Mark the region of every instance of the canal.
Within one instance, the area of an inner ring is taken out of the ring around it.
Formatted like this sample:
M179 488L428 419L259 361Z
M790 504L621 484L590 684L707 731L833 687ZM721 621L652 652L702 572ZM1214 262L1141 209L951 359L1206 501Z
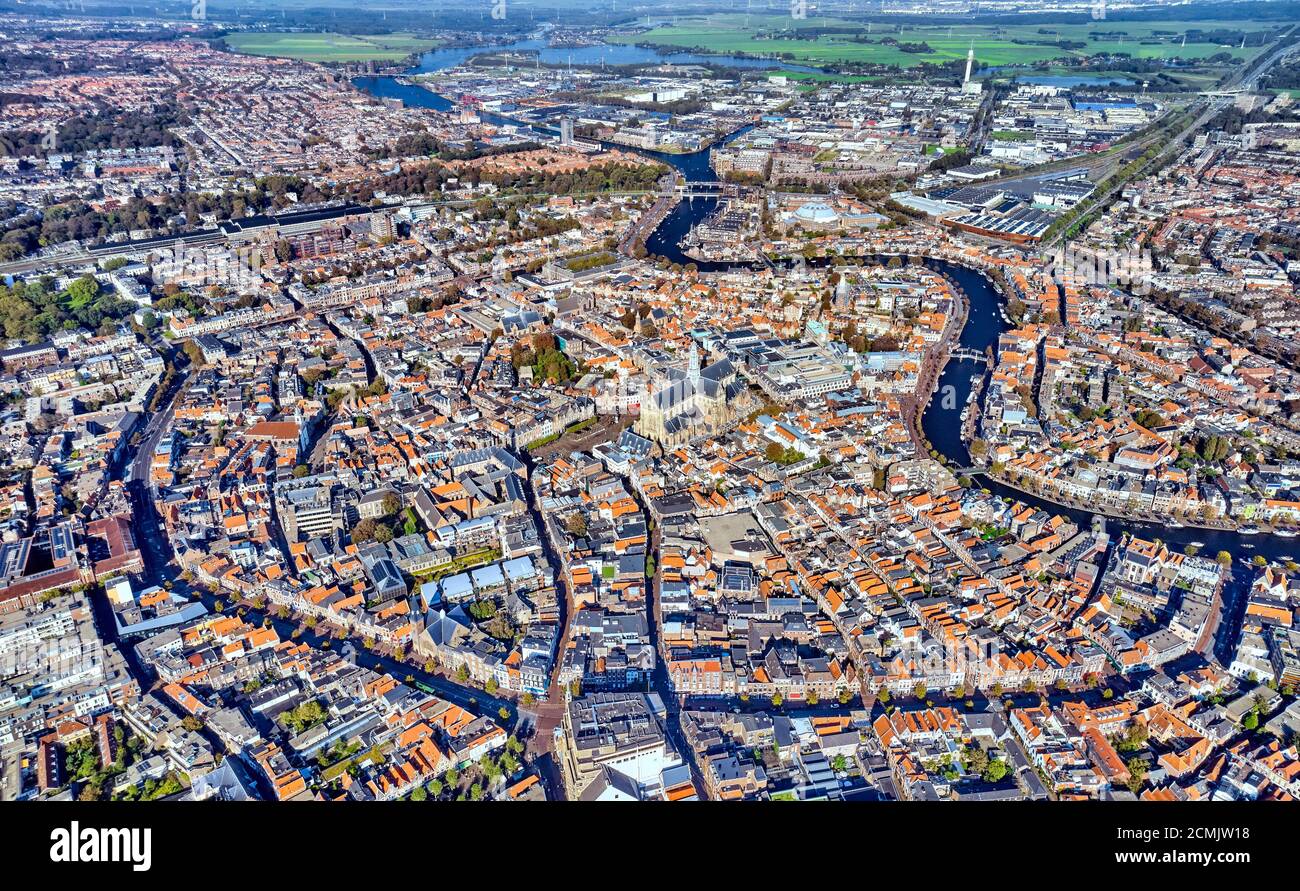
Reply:
M1255 555L1282 562L1291 560L1296 552L1296 540L1266 534L1242 535L1238 533L1131 521L1106 519L1106 529L1114 538L1126 532L1147 539L1161 539L1171 550L1184 551L1193 546L1204 556L1212 557L1224 550L1233 556L1232 576L1224 586L1222 611L1214 643L1215 656L1225 665L1231 661L1245 608L1245 596L1254 573L1250 563ZM949 361L938 381L937 393L948 393L947 387L953 387L954 400L934 398L922 416L922 431L934 447L951 462L959 466L970 466L970 456L961 435L960 415L981 366L969 360ZM995 350L999 336L1010 326L1001 315L1001 297L992 283L983 273L933 259L927 265L946 274L965 292L971 309L960 339L961 346L983 353L990 345ZM983 474L974 475L977 484L995 494L1066 516L1085 529L1093 521L1093 512L1069 507L1017 490Z

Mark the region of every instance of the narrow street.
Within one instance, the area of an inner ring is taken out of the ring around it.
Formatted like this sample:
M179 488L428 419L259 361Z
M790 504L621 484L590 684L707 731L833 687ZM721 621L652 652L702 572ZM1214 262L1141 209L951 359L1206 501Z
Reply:
M568 638L572 607L568 583L563 574L563 563L559 558L546 518L541 511L532 476L537 470L537 464L531 455L523 451L522 458L528 468L529 479L525 482L529 512L539 532L543 553L555 576L556 596L560 619L553 665L545 699L539 701L527 710L532 721L533 743L537 752L554 753L554 731L561 724L568 697L558 679ZM552 756L548 761L554 775L547 778L553 788L563 790L563 784Z

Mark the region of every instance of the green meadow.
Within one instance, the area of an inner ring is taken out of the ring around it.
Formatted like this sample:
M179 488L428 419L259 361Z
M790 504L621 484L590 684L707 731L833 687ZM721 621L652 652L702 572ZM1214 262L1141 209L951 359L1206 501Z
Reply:
M1224 52L1246 61L1258 54L1270 26L1262 23L1167 21L1147 23L1102 21L1080 24L899 26L890 22L867 25L828 18L803 20L737 15L689 17L645 32L616 35L610 41L695 48L723 54L777 55L812 64L859 63L913 67L923 62L942 63L964 58L972 45L981 64L996 66L1039 63L1057 59L1083 58L1098 53L1126 54L1134 58L1199 60ZM1226 46L1210 42L1181 41L1188 30L1211 31L1220 28L1231 30L1243 29L1247 34L1247 47ZM833 27L857 27L857 33L817 34L814 39L795 39L792 31ZM897 45L881 42L887 37L904 44L927 44L929 52L906 53ZM1085 44L1083 49L1066 49L1050 44L1062 40Z

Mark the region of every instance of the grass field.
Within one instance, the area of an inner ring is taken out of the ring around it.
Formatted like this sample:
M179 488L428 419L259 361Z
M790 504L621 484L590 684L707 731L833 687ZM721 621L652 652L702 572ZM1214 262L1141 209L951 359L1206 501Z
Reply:
M972 44L979 63L996 66L1037 63L1059 58L1080 58L1099 53L1120 53L1143 59L1202 59L1224 52L1246 61L1258 54L1270 26L1262 23L1238 22L1095 22L1083 24L998 26L994 25L900 26L896 23L872 24L870 33L863 24L831 19L793 20L754 16L747 21L743 14L684 18L672 26L661 26L647 32L616 35L610 41L697 48L723 54L780 55L811 64L868 63L913 67L923 62L940 63L963 59ZM1190 40L1183 46L1183 36L1191 29L1207 32L1217 29L1244 30L1248 41L1244 48ZM858 34L822 34L813 39L794 39L793 31L829 27L854 27ZM888 37L900 43L928 44L930 52L910 53L882 41ZM1065 50L1057 46L1025 41L1062 41L1085 43L1085 49Z
M224 41L235 51L252 55L288 58L311 62L342 62L399 61L413 53L426 51L437 45L438 41L407 34L363 35L345 35L333 33L275 32L242 32L227 34Z

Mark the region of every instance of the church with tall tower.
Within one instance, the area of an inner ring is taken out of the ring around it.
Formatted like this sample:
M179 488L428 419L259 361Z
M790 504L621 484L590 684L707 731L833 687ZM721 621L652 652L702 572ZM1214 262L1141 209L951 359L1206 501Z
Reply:
M671 367L654 378L657 387L642 406L636 429L639 434L666 447L673 447L696 437L717 433L736 418L734 403L745 388L732 363L724 359L702 368L698 345L692 342L686 369Z

